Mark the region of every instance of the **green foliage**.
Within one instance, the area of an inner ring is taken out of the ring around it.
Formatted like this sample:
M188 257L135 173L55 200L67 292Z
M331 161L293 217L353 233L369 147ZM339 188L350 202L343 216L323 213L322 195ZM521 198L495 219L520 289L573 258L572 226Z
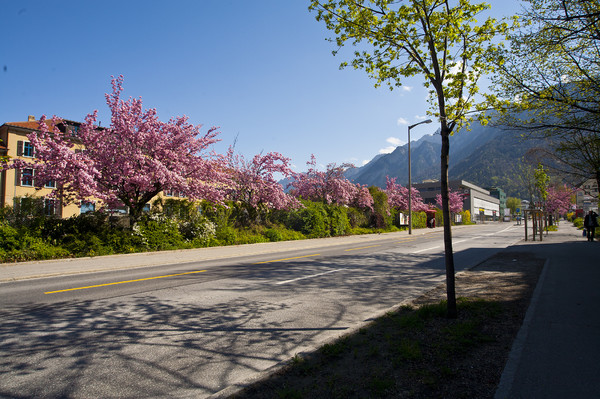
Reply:
M387 217L383 228L371 228L369 221L373 213L369 210L360 210L356 208L308 201L303 201L303 208L272 212L270 221L242 226L235 221L235 214L230 207L205 203L198 204L187 201L169 199L153 203L151 212L141 216L132 229L118 217L111 217L101 212L93 212L65 219L32 215L31 208L22 208L17 212L10 207L0 208L0 261L17 261L69 257L96 256L113 254L226 245L232 245L357 234L381 233L398 229L392 222L397 216L393 209ZM414 228L425 228L425 213L413 212ZM375 195L382 204L386 197ZM385 212L383 205L380 212Z
M379 1L376 5L348 0L312 0L309 9L317 12L316 19L323 22L330 31L335 32L336 46L341 49L348 42L353 45L361 44L362 51L355 51L351 65L356 69L364 69L368 76L376 80L376 87L385 82L391 89L401 86L403 78L420 75L426 87L430 88L430 102L435 117L444 116L444 126L448 120L450 125L462 126L468 113L473 108L485 109L484 104L474 104L478 92L477 81L484 74L491 72L501 61L496 50L498 46L492 43L495 36L505 33L509 29L508 24L489 18L478 24L478 15L490 7L485 3L473 4L465 0L450 6L445 2L411 2ZM445 98L445 102L438 103L437 97ZM349 62L342 62L341 68L348 66ZM439 109L437 104L443 104L444 109ZM485 123L485 117L481 114L481 120Z
M329 230L329 235L333 236L337 236L348 235L350 228L350 224L349 219L347 213L347 209L348 208L332 204L327 206L327 211Z
M516 214L517 207L518 208L520 208L521 204L521 200L517 198L512 197L508 197L506 200L506 206L511 210L511 214Z
M232 245L237 243L237 234L236 230L233 226L225 225L219 225L216 230L216 245Z
M298 240L306 238L302 233L292 230L288 229L283 226L274 226L265 230L264 234L267 239L272 242L292 240Z
M25 229L17 229L9 225L5 221L0 221L0 261L5 262L11 262L44 259L61 258L69 256L69 252L62 247L51 245L43 241L41 238L30 235Z
M521 11L519 18L525 24L522 29L509 36L511 46L504 56L506 62L498 65L498 72L494 78L494 90L505 99L495 107L505 111L504 123L520 130L528 137L546 137L550 148L537 154L537 158L549 167L558 170L562 176L570 175L574 182L594 177L600 184L600 132L598 128L600 117L598 76L600 53L600 37L597 30L600 13L600 2L594 1L528 0Z
M378 229L385 229L392 225L394 220L394 215L390 211L387 194L376 186L369 187L369 191L374 200L373 209L371 213L371 226Z
M178 225L180 233L184 239L184 240L189 241L194 243L194 246L208 246L211 240L216 234L216 225L201 215L196 215L186 220L180 221Z
M19 238L19 234L17 230L4 222L0 222L0 241L2 249L8 251L20 248L21 244Z
M539 198L543 201L547 200L548 192L548 186L550 179L545 170L542 164L540 162L534 172L535 185L537 194Z
M425 228L427 227L427 220L426 213L424 212L413 212L412 215L412 227L416 229Z
M176 221L165 216L153 215L143 215L133 227L134 234L140 237L142 243L148 250L165 250L186 247L184 239L179 230L179 227Z
M324 203L307 201L303 200L303 208L291 211L287 219L287 227L288 227L300 232L309 238L324 237L328 236L328 228L326 222L328 215Z
M465 210L459 213L462 217L462 224L465 225L471 225L475 223L471 220L471 214L469 210Z
M357 228L361 228L359 227L365 228L369 227L369 218L366 212L365 212L353 207L347 208L347 215L350 226L352 229Z
M577 218L573 220L573 225L579 229L582 229L584 226L584 219L582 218Z

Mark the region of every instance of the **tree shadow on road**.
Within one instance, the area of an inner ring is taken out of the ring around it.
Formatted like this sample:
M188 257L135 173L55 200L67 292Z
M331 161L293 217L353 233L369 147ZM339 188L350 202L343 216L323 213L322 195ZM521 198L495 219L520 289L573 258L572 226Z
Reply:
M227 282L203 291L202 282L210 281L210 277L191 275L173 280L173 298L145 292L95 301L63 302L48 305L27 304L0 309L0 371L3 381L0 397L180 397L186 395L206 396L282 361L369 318L372 314L414 297L440 283L445 273L441 254L415 256L390 251L377 254L324 257L310 263L301 261L259 266L250 270L241 266L231 266ZM309 278L283 284L279 283L306 275L322 273L337 269L336 278ZM304 298L317 295L319 300L305 303ZM184 289L189 292L186 301L180 298Z

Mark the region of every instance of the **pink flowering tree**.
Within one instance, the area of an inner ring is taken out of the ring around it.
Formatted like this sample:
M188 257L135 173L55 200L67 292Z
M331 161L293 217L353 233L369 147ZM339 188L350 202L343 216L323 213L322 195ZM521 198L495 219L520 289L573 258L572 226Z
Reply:
M568 212L571 207L574 191L565 185L552 185L547 188L546 211L552 214L564 214Z
M353 204L356 208L373 211L374 200L369 189L366 185L362 186L359 184L357 184L356 188L356 195Z
M120 97L124 77L112 78L112 94L106 94L106 102L112 114L110 128L101 128L96 125L97 111L87 116L75 136L70 131L63 132L57 128L60 122L55 116L50 124L43 116L40 121L40 131L32 133L29 137L36 151L36 159L31 163L15 161L13 167L27 167L35 169L35 183L39 188L51 181L56 182L57 190L52 194L65 202L81 200L97 199L110 207L122 204L129 207L132 227L141 215L145 204L162 191L173 191L192 199L204 199L219 203L224 197L223 187L228 184L228 177L220 157L207 151L217 140L218 131L213 127L204 134L200 134L200 126L190 124L187 117L177 117L165 122L159 120L155 109L143 110L141 98L124 101Z
M405 187L396 182L396 178L390 178L386 175L386 189L384 190L388 197L388 202L389 206L404 211L408 210L408 188ZM424 203L419 191L413 187L411 189L412 211L425 211L431 209L428 205Z
M315 201L321 201L328 204L335 203L341 205L350 205L356 197L359 188L344 176L344 172L354 165L348 164L343 164L338 166L334 163L327 165L326 171L318 171L317 164L315 156L311 154L311 160L306 163L309 167L307 172L294 174L294 180L291 184L292 190L292 194L298 197Z
M450 212L455 213L462 212L463 208L464 199L464 195L456 191L454 191L449 188L449 208ZM436 194L436 202L440 209L442 208L442 198L441 194Z
M229 148L227 155L228 170L231 175L231 183L227 190L228 199L241 204L248 213L250 217L254 218L271 209L288 209L300 207L299 200L284 192L284 187L275 180L275 173L285 178L290 177L293 173L289 166L290 159L276 152L270 152L264 155L260 154L256 155L249 161L239 154L234 154L233 146Z

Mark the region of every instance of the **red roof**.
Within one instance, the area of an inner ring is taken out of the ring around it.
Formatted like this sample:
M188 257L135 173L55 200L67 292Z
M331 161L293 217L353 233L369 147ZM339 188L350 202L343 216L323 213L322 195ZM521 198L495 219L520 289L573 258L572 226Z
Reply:
M7 125L25 128L35 130L39 129L39 121L29 121L25 122L10 122L6 123ZM50 128L51 119L46 121L46 123Z

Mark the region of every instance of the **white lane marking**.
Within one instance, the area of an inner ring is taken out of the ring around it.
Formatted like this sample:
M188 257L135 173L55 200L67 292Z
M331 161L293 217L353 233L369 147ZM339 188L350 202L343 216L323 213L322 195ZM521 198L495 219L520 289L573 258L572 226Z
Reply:
M484 236L489 236L499 234L509 230L513 228L515 226L510 226L500 231L491 233L484 234Z
M279 285L280 285L289 283L301 280L320 276L332 273L339 271L346 270L346 268L343 268L339 269L332 270L325 272L307 276L297 278L289 280L278 282L274 284Z
M412 252L414 253L412 254L415 254L427 251L437 249L442 247L440 246L435 246L437 247L433 247L420 250Z

